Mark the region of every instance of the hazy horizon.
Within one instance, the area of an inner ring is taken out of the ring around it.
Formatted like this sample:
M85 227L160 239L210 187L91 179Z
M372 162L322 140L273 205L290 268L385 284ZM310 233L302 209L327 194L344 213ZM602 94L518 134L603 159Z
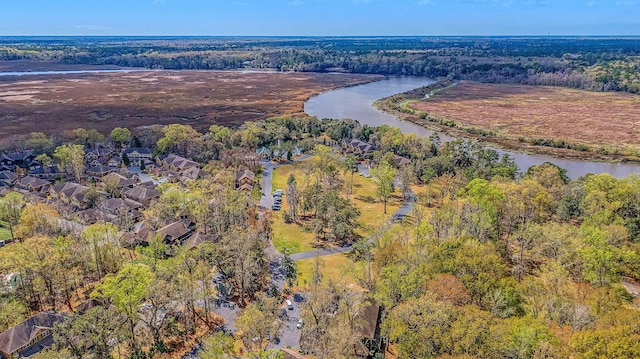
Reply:
M24 0L4 4L0 16L0 36L104 36L251 37L288 37L305 36L309 37L416 36L579 36L600 36L611 37L640 36L640 0L572 0L557 2L541 0L296 0L257 1L243 0L224 2L205 0L113 0L108 2L60 0L53 2L45 0Z

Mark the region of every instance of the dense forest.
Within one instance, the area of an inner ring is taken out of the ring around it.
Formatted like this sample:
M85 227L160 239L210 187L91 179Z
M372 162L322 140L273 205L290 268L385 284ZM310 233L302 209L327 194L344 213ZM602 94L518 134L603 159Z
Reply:
M247 69L319 72L336 71L371 74L427 76L437 78L445 77L454 80L471 80L484 82L562 86L598 91L625 91L640 94L640 41L636 38L559 38L455 37L433 38L429 37L319 38L119 38L0 38L0 60L8 61L21 59L54 61L66 64L112 65L160 69L209 69L222 70Z
M167 183L160 186L161 196L143 213L145 225L155 229L168 221L187 218L215 240L190 249L165 243L161 237L152 238L146 246L128 247L124 240L132 223L96 223L77 231L61 225L64 216L47 203L30 203L19 192L9 192L0 199L0 215L17 240L0 249L0 271L14 275L0 293L0 332L36 312L49 309L76 313L54 329L55 348L38 355L48 358L162 357L202 331L216 331L222 321L209 311L208 296L224 293L245 307L238 318L235 337L222 330L204 341L202 358L225 358L252 353L275 359L280 355L267 349L282 325L279 306L296 276L296 266L285 253L282 263L290 283L282 292L270 286L269 249L276 218L256 210L257 192L248 196L233 189L234 158L229 151L267 147L278 149L304 146L316 159L302 177L291 176L286 187L287 221L309 220L308 229L330 244L352 244L350 275L356 279L359 289L343 287L339 279L321 275L322 259L318 259L310 282L304 286L302 351L318 358L353 358L361 321L358 314L365 300L374 299L382 305L381 326L382 346L400 358L449 358L458 357L501 358L631 358L640 356L639 314L632 283L640 277L640 177L617 178L604 174L569 180L562 169L547 163L521 173L510 157L463 140L441 144L437 137L420 138L387 126L372 128L354 122L305 118L271 118L236 130L215 126L203 134L181 124L134 133L119 129L108 138L92 135L98 141L154 146L156 154L177 153L207 164L205 168L217 176L184 183ZM372 180L378 189L374 203L415 191L416 206L409 216L379 229L373 238L358 236L356 219L362 215L351 194L356 158L341 153L340 142L356 138L376 148L360 160L371 165ZM56 147L43 134L33 134L30 143L41 159L45 156L71 174L78 172L65 152L71 148L83 151L97 145L86 132L78 130L75 142ZM78 311L79 303L91 298L93 305ZM407 158L410 162L400 166L396 156ZM381 357L383 348L376 348L371 356Z

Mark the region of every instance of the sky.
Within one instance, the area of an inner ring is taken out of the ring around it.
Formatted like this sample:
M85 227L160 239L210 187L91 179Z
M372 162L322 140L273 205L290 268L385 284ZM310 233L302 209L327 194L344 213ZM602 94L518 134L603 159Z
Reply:
M64 36L68 35L191 36L431 36L466 35L640 35L640 0L2 0L0 8L0 36Z

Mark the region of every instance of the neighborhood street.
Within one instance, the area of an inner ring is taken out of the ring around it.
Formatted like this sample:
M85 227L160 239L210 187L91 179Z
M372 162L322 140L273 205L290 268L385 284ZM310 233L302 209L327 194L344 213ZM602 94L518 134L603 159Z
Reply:
M292 311L286 308L282 317L283 323L278 338L269 344L269 348L278 349L289 347L298 349L300 338L300 329L297 322L300 318L303 299L299 292L291 298L293 306ZM261 161L264 168L261 187L262 193L260 204L261 210L271 210L273 203L273 170L284 165L291 164L293 161L279 163L273 163L269 161ZM282 254L270 242L266 249L266 254L269 259L270 275L269 287L274 286L281 292L285 285L284 269L281 265ZM220 301L219 306L215 306L214 312L222 316L225 320L225 329L235 333L236 329L235 321L241 309L234 304ZM290 258L295 261L312 258L351 252L354 248L350 245L342 247L335 247L291 254ZM390 228L395 221L401 220L408 215L415 206L416 194L411 192L401 207L388 219L380 226L384 230ZM359 165L358 167L360 174L366 177L370 177L367 166ZM197 351L184 358L193 359L198 358ZM304 155L294 160L294 161L302 161L312 156ZM369 241L373 244L375 236L369 236Z

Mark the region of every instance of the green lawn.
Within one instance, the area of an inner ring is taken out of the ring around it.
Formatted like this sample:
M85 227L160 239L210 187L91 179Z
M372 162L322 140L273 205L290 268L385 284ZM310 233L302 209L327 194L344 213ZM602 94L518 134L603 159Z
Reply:
M353 177L353 194L349 197L360 210L361 214L358 220L360 227L356 230L359 235L366 237L375 232L379 226L393 214L402 204L402 200L397 191L389 200L387 207L387 214L384 214L384 205L376 194L377 188L375 182L370 178L366 178L355 173ZM313 250L316 243L314 234L310 232L304 232L301 224L285 224L282 218L282 212L288 210L285 194L282 204L282 211L274 212L273 230L275 247L282 253L286 247L290 253L304 252ZM312 157L298 163L282 166L273 171L273 190L278 189L286 190L288 176L292 173L296 176L298 187L302 188L304 180L304 175L309 169L309 164L318 161L317 157ZM346 187L350 179L345 176L344 181Z
M273 241L274 245L279 252L283 254L286 248L290 254L295 253L310 251L315 249L312 244L314 243L314 235L310 232L304 232L302 226L297 224L286 224L282 218L282 211L278 212L274 212L273 233Z
M343 254L335 254L333 255L325 256L320 258L320 271L324 280L331 280L337 284L346 286L355 290L360 289L355 278L351 273L353 262L349 257ZM297 286L302 288L310 284L315 264L316 258L312 258L296 261L298 268Z
M304 231L302 225L298 224L286 224L282 218L282 212L288 210L286 195L283 198L281 211L273 212L274 219L273 226L273 244L282 254L286 248L290 254L294 253L310 251L315 249L313 245L316 241L313 233ZM294 164L286 165L277 168L273 170L273 190L279 189L286 190L287 182L289 175L293 172L297 179L299 188L300 188L304 173L307 169L309 163L316 160L312 157Z
M360 227L357 232L363 236L367 236L372 233L402 205L402 200L397 191L389 200L387 204L387 214L384 214L384 204L377 195L377 188L375 182L370 178L366 178L356 173L354 177L353 195L351 197L356 205L360 209L361 213L359 220ZM369 201L373 198L373 202Z
M0 240L7 240L11 239L11 233L9 229L0 227Z

